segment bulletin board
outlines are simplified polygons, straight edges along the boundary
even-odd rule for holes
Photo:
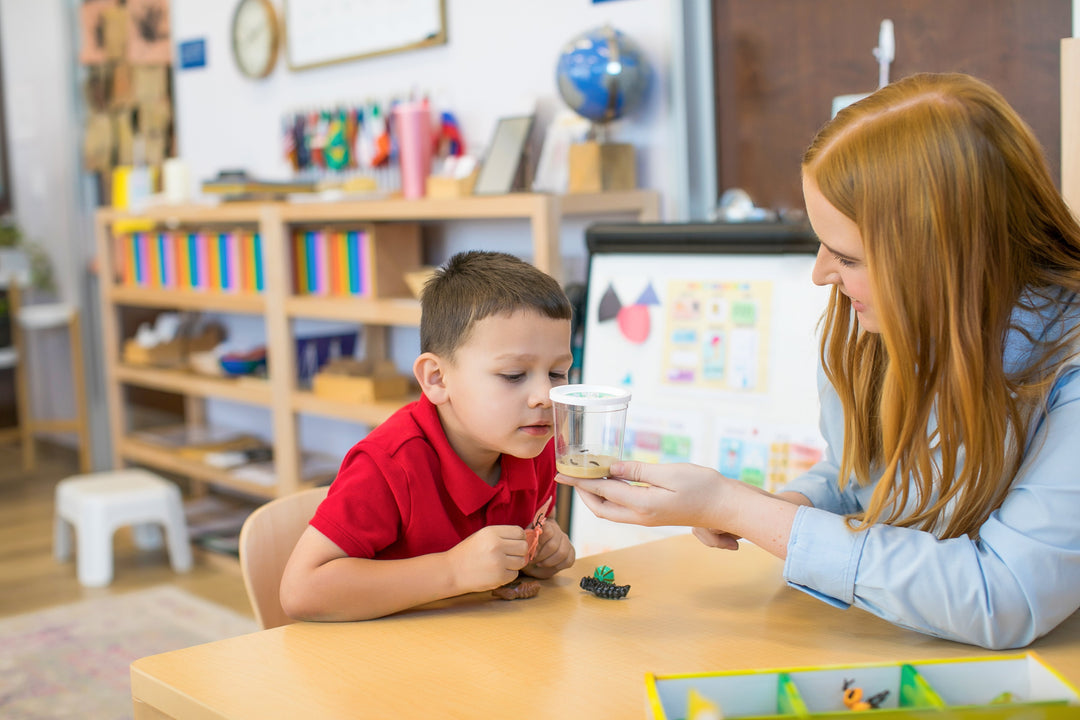
[[[297,70],[446,43],[445,0],[286,0],[284,8],[287,62],[291,69]]]

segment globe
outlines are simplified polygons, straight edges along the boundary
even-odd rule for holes
[[[644,55],[637,44],[624,34],[608,24],[585,32],[572,39],[562,50],[557,64],[556,77],[560,96],[575,113],[595,123],[601,124],[620,118],[633,111],[641,102],[649,84],[650,69]]]

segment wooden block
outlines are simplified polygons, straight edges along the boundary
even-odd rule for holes
[[[472,195],[473,190],[479,171],[477,170],[464,178],[459,178],[436,176],[428,176],[426,183],[426,195],[430,198],[454,198]]]
[[[635,149],[631,144],[586,142],[572,144],[569,149],[569,182],[568,193],[585,193],[636,189],[636,166]]]

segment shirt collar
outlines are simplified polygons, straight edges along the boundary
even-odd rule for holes
[[[439,458],[442,485],[460,511],[468,516],[475,513],[496,498],[508,501],[510,493],[530,482],[531,474],[528,469],[533,459],[524,459],[504,454],[500,457],[501,467],[500,479],[494,487],[488,485],[460,458],[449,443],[439,417],[437,407],[422,393],[413,413],[416,421]]]

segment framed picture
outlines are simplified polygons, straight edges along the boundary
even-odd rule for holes
[[[445,0],[284,0],[284,19],[287,63],[293,71],[447,43]]]
[[[516,181],[520,173],[526,145],[528,141],[533,121],[532,115],[503,118],[499,120],[485,159],[482,165],[473,191],[475,195],[505,194],[516,189]]]
[[[95,0],[91,2],[85,2],[79,7],[80,19],[80,44],[79,59],[82,64],[91,64],[104,63],[108,58],[106,52],[106,11],[116,6],[116,0]]]
[[[169,8],[168,0],[127,0],[128,18],[128,60],[134,64],[151,64],[166,65],[170,63],[172,50],[170,39]]]

